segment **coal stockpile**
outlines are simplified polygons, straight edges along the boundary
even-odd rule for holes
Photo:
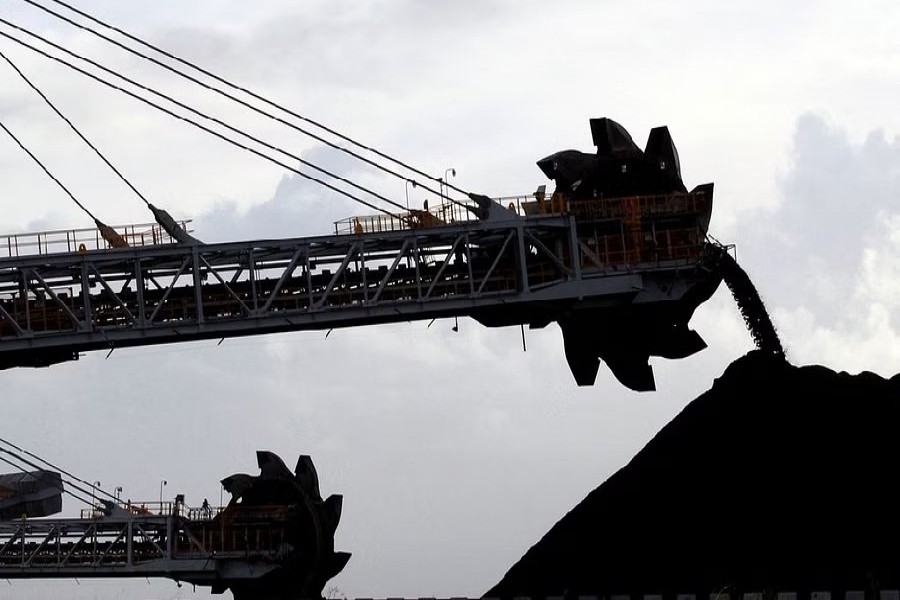
[[[817,366],[795,367],[772,353],[755,351],[734,362],[709,390],[691,403],[624,467],[593,491],[533,546],[485,596],[508,598],[516,596],[642,594],[840,590],[874,590],[900,586],[900,445],[897,434],[900,423],[900,375],[888,380],[871,373],[848,375]]]

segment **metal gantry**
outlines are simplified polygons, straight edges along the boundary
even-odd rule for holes
[[[351,233],[303,238],[189,245],[175,244],[0,258],[0,368],[47,365],[74,359],[83,351],[299,330],[323,329],[454,316],[471,316],[488,326],[527,324],[539,328],[570,313],[574,308],[624,306],[678,301],[697,281],[709,275],[694,273],[702,252],[703,237],[693,212],[685,212],[684,202],[646,198],[634,209],[616,199],[616,211],[647,212],[636,234],[620,214],[605,214],[599,207],[571,207],[565,212],[518,216],[514,210],[499,209],[499,218],[440,223],[436,226],[379,230],[370,222]],[[676,208],[682,216],[677,228],[661,229]]]
[[[151,511],[147,506],[129,511],[117,507],[114,515],[104,515],[98,510],[81,518],[53,519],[34,519],[0,523],[0,579],[58,578],[161,577],[203,585],[213,585],[225,578],[235,581],[255,580],[277,567],[277,560],[284,534],[271,525],[236,527],[213,521],[213,513],[196,510],[189,516],[180,512],[180,504],[164,503],[164,509]]]

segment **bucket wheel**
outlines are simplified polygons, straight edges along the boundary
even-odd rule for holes
[[[257,456],[260,475],[235,474],[222,480],[223,488],[233,496],[228,505],[216,519],[222,519],[224,528],[234,531],[246,531],[256,523],[265,522],[270,529],[270,534],[280,540],[279,568],[253,583],[232,583],[227,586],[232,592],[235,600],[292,600],[321,598],[326,582],[339,573],[349,561],[350,553],[334,551],[334,535],[341,516],[342,496],[334,494],[323,500],[320,494],[317,471],[309,456],[300,456],[294,471],[290,471],[282,460],[272,452],[258,451]]]

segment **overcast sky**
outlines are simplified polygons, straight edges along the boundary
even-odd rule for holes
[[[900,362],[900,141],[900,37],[900,7],[894,2],[683,2],[525,1],[173,0],[76,0],[77,5],[436,175],[455,167],[461,187],[496,196],[529,193],[546,181],[533,162],[561,148],[591,151],[588,118],[608,116],[622,123],[642,146],[651,127],[667,124],[675,138],[687,187],[713,180],[717,188],[711,233],[737,245],[738,258],[761,289],[793,362],[892,375]],[[595,387],[578,390],[568,371],[557,326],[528,334],[528,352],[523,354],[518,329],[488,330],[467,319],[454,334],[450,322],[421,323],[310,333],[118,351],[47,369],[3,371],[1,436],[138,501],[154,499],[164,478],[169,496],[182,491],[190,504],[219,499],[218,479],[234,472],[255,472],[255,449],[272,449],[292,465],[299,453],[310,454],[318,467],[323,494],[342,493],[346,499],[336,547],[354,556],[333,585],[346,597],[479,596],[560,517],[618,468],[732,361],[751,347],[738,313],[723,286],[691,321],[710,348],[687,360],[655,360],[658,393],[632,394],[602,367]],[[210,241],[327,233],[333,221],[358,212],[357,208],[276,168],[0,40],[0,50],[12,57],[155,203],[194,221],[198,237]],[[99,217],[110,223],[147,223],[151,215],[67,131],[4,64],[0,68],[0,119],[22,137]],[[402,202],[405,188],[347,164],[310,141],[236,110],[48,19],[19,0],[0,0],[0,13],[292,149],[372,185]],[[0,139],[0,233],[92,225],[8,140]],[[206,595],[165,582],[0,583],[0,598],[186,598]]]

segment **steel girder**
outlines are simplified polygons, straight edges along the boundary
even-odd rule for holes
[[[478,223],[410,231],[188,246],[166,246],[0,259],[0,366],[50,363],[79,351],[302,329],[318,329],[465,314],[479,307],[529,301],[537,296],[547,300],[582,294],[584,290],[549,289],[581,279],[580,251],[573,243],[574,226],[569,219],[557,217],[496,223]]]
[[[468,315],[488,326],[527,325],[540,328],[551,322],[586,318],[636,323],[660,323],[654,328],[667,335],[671,327],[684,327],[697,304],[710,295],[718,280],[703,268],[698,244],[677,259],[674,254],[648,253],[634,264],[612,261],[577,228],[574,217],[557,215],[469,222],[412,230],[201,245],[175,245],[0,259],[0,369],[22,366],[38,367],[75,359],[84,351],[302,330],[323,329]],[[616,313],[629,307],[647,307],[645,312]],[[597,355],[593,346],[582,353]],[[655,332],[637,337],[656,338]],[[697,284],[707,291],[697,294]]]
[[[219,581],[226,572],[229,578],[252,580],[275,568],[278,550],[276,545],[266,548],[230,548],[228,552],[217,546],[208,531],[195,529],[192,523],[176,515],[135,515],[130,517],[83,519],[33,520],[0,523],[0,579],[48,578],[163,577],[196,583]]]

